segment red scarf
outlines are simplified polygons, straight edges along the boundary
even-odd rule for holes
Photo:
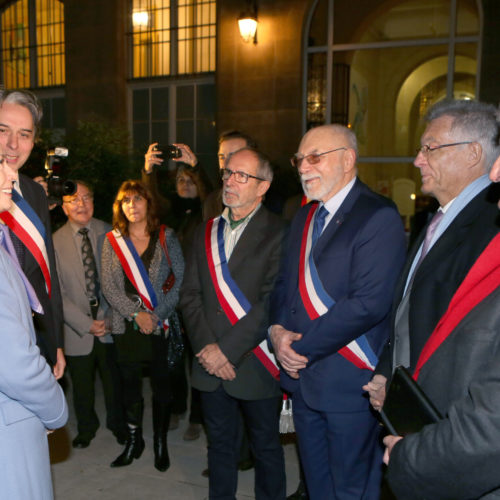
[[[477,305],[500,286],[500,232],[489,244],[477,259],[464,280],[452,298],[448,308],[424,346],[418,360],[413,378],[417,380],[423,366],[437,349],[452,332],[465,316]]]

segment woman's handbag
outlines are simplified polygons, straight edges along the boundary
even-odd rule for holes
[[[161,246],[165,254],[170,270],[169,274],[162,285],[162,290],[165,295],[169,292],[175,283],[176,279],[172,269],[172,265],[171,260],[169,256],[168,249],[166,242],[166,235],[167,225],[161,225],[160,229],[159,238]]]

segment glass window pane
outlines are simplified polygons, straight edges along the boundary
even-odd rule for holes
[[[148,147],[150,143],[149,134],[149,123],[138,122],[133,124],[133,139],[134,149],[144,154]]]
[[[466,44],[456,44],[455,61],[454,90],[454,98],[459,99],[474,99],[476,95],[477,55],[477,44],[473,43]]]
[[[176,142],[184,143],[190,145],[194,146],[195,143],[194,138],[194,120],[177,120],[176,125]]]
[[[332,99],[332,118],[336,118],[340,121],[347,109],[348,123],[358,137],[360,156],[412,156],[417,145],[420,132],[419,123],[429,106],[446,95],[447,56],[447,45],[434,46],[394,48],[363,50],[334,53]],[[348,83],[349,92],[345,92]]]
[[[307,94],[307,129],[319,125],[324,124],[326,119],[326,53],[317,53],[308,55],[308,71]]]
[[[4,85],[8,88],[25,88],[30,87],[30,55],[29,48],[30,44],[29,35],[28,6],[28,0],[19,0],[4,10],[1,16],[2,57]]]
[[[357,43],[363,43],[379,41],[430,38],[449,36],[449,16],[450,4],[449,0],[409,0],[394,2],[388,2],[384,0],[361,0],[354,2],[350,0],[334,0],[334,44]]]
[[[160,146],[164,146],[169,144],[169,131],[168,120],[158,122],[152,122],[152,133],[151,142],[159,142]]]
[[[36,3],[36,27],[38,82],[38,86],[50,86],[61,85],[65,83],[64,9],[63,4],[58,0],[38,0]]]
[[[324,46],[327,44],[328,28],[328,0],[319,0],[312,18],[310,27],[308,43],[309,46]]]
[[[143,77],[215,71],[216,31],[216,0],[177,0],[175,9],[171,8],[170,0],[157,0],[153,2],[144,0],[133,0],[132,15],[132,33],[131,37],[133,60],[133,77]],[[175,51],[175,64],[171,57],[171,51]]]
[[[197,96],[196,100],[197,106],[197,110],[196,114],[198,119],[209,120],[211,121],[215,115],[216,107],[216,98],[215,85],[211,84],[207,84],[203,85],[196,85],[196,92]]]
[[[146,88],[141,90],[133,90],[133,122],[142,121],[149,121],[149,92]]]
[[[177,87],[177,97],[176,101],[177,115],[177,119],[192,119],[194,116],[194,85],[185,85]]]
[[[461,36],[468,35],[479,35],[479,21],[477,5],[477,0],[457,0],[457,26],[456,33]]]
[[[168,118],[169,100],[169,87],[159,88],[152,89],[152,120],[165,120]]]

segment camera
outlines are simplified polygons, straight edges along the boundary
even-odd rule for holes
[[[179,158],[182,156],[182,152],[179,148],[174,145],[168,145],[164,147],[159,147],[161,146],[157,145],[153,147],[153,151],[161,151],[164,156],[165,154],[167,159]]]
[[[47,151],[45,163],[45,169],[47,172],[45,179],[47,183],[48,189],[49,204],[53,203],[57,204],[61,204],[63,196],[76,194],[77,186],[73,181],[64,179],[60,177],[61,170],[62,168],[61,159],[68,157],[68,149],[63,147],[56,147]]]

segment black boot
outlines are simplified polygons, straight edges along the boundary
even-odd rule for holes
[[[169,425],[171,409],[171,405],[167,404],[161,403],[153,399],[153,415],[154,447],[154,456],[155,458],[154,465],[156,469],[162,472],[166,471],[170,465],[167,443],[167,436]]]
[[[126,415],[128,427],[128,435],[126,445],[124,451],[111,463],[111,467],[118,467],[130,465],[135,457],[135,459],[140,457],[145,447],[145,443],[142,434],[143,401],[139,401],[126,410]]]

